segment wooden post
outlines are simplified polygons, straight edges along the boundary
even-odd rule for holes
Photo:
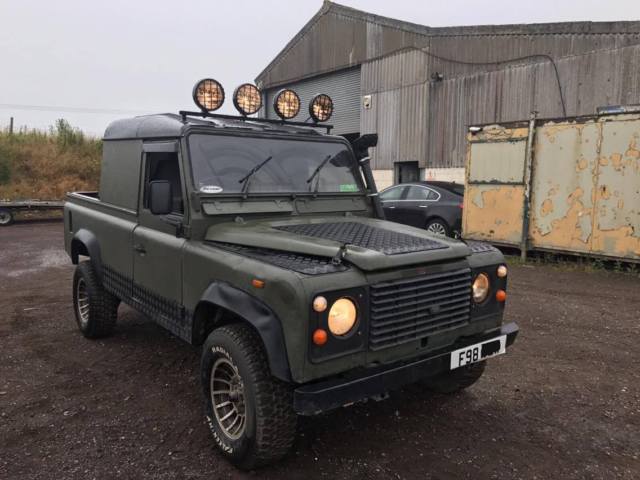
[[[11,135],[13,134],[14,118],[15,117],[10,117],[9,132],[10,136]]]

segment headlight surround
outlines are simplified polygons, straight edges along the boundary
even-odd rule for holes
[[[329,330],[334,336],[342,337],[351,332],[356,324],[357,318],[357,308],[354,301],[346,297],[341,297],[334,302],[329,310],[327,321]]]
[[[482,303],[488,296],[490,289],[490,283],[489,276],[485,273],[480,273],[476,276],[472,285],[473,299],[476,303]]]

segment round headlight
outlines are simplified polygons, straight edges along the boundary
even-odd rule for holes
[[[489,278],[485,273],[479,273],[476,277],[473,283],[472,288],[473,294],[473,298],[476,303],[480,303],[484,301],[487,297],[489,292],[490,283]]]
[[[287,120],[293,118],[299,113],[300,107],[300,98],[295,91],[288,89],[283,89],[277,93],[274,102],[274,108],[276,112],[283,120]]]
[[[317,122],[324,122],[330,119],[332,115],[333,111],[333,101],[328,95],[324,94],[317,94],[311,101],[309,105],[309,113],[312,118]]]
[[[213,79],[202,79],[194,86],[193,95],[193,99],[197,106],[203,110],[209,112],[214,111],[221,107],[224,101],[225,97],[224,89],[220,83]]]
[[[351,331],[355,324],[357,319],[357,309],[355,304],[352,300],[343,297],[335,301],[329,310],[328,319],[328,326],[331,333],[336,336],[341,336],[345,335]]]
[[[235,108],[243,115],[251,115],[257,112],[262,107],[262,101],[259,89],[254,84],[245,83],[236,88],[233,101]]]

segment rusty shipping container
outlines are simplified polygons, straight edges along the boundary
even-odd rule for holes
[[[466,185],[463,219],[463,234],[466,238],[519,247],[523,252],[534,249],[597,256],[636,261],[640,261],[640,113],[638,108],[622,108],[619,113],[554,120],[537,120],[533,118],[529,121],[470,128],[467,146]]]

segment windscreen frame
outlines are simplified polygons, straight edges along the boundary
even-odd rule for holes
[[[340,144],[348,151],[353,161],[354,178],[358,187],[358,191],[350,192],[299,192],[267,192],[253,191],[249,193],[249,198],[298,197],[361,197],[369,195],[359,164],[350,143],[342,137],[324,135],[316,133],[296,132],[295,134],[280,132],[265,132],[242,130],[244,131],[214,131],[202,128],[190,128],[184,133],[185,149],[188,160],[188,177],[192,191],[204,199],[238,198],[244,196],[242,192],[205,193],[200,191],[195,178],[193,167],[193,157],[191,149],[191,135],[198,135],[271,139],[276,139],[286,141],[297,141]]]

